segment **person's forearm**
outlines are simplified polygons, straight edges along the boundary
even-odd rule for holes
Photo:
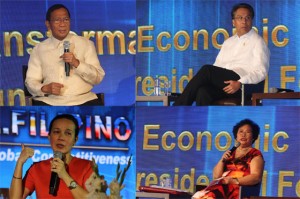
[[[213,171],[213,179],[215,179],[221,177],[224,171],[224,162],[221,160],[223,159],[221,159],[214,168]]]
[[[23,194],[22,181],[22,175],[23,163],[21,163],[17,161],[17,164],[15,168],[14,173],[12,177],[11,185],[9,191],[9,195],[11,199],[21,199]]]
[[[41,89],[43,85],[42,83],[37,80],[31,79],[26,79],[26,82],[25,82],[27,89],[31,95],[35,97],[36,96],[43,96],[44,94]]]
[[[71,189],[70,191],[74,199],[78,199],[87,198],[88,196],[88,192],[81,187],[81,186],[77,184],[77,187],[75,189]],[[69,186],[71,182],[71,181],[75,180],[73,179],[68,175],[67,175],[63,177],[63,180],[67,186]]]
[[[254,185],[260,182],[261,181],[261,177],[257,176],[259,175],[253,174],[252,174],[242,177],[237,178],[237,179],[239,183],[239,185]]]
[[[89,193],[81,187],[79,186],[76,187],[78,188],[71,190],[72,195],[74,199],[81,199],[88,198],[88,195]]]

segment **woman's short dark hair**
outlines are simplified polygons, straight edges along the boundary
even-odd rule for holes
[[[232,9],[231,14],[232,19],[236,18],[235,17],[235,14],[238,9],[240,8],[244,8],[248,9],[251,14],[251,17],[253,20],[254,16],[254,10],[252,6],[246,3],[240,3],[235,5],[234,5]]]
[[[236,124],[233,128],[233,132],[235,140],[237,137],[237,135],[239,128],[245,125],[249,125],[251,128],[253,140],[252,143],[253,144],[258,137],[260,132],[260,128],[256,123],[249,119],[246,119],[242,120]]]
[[[63,8],[67,11],[69,19],[71,17],[70,14],[70,13],[67,7],[62,4],[55,4],[53,5],[49,8],[48,9],[46,15],[46,20],[49,21],[51,20],[51,15],[53,11]]]
[[[78,136],[79,132],[79,125],[77,120],[73,115],[67,114],[62,114],[58,115],[52,119],[52,120],[49,127],[49,135],[50,135],[53,125],[54,122],[59,119],[67,119],[73,122],[75,126],[75,139]]]

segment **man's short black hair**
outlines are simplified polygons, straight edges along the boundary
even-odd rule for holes
[[[233,132],[235,140],[237,137],[237,135],[239,128],[245,125],[249,125],[251,127],[253,142],[252,140],[252,145],[258,137],[260,132],[260,127],[253,121],[249,119],[246,119],[242,120],[236,124],[233,128]]]
[[[70,13],[67,7],[62,4],[55,4],[53,5],[49,8],[48,9],[46,15],[46,20],[49,21],[51,20],[51,16],[52,12],[58,9],[64,8],[67,12],[70,19],[70,16],[71,18]]]
[[[61,119],[67,119],[73,122],[75,126],[75,138],[78,137],[79,131],[79,125],[77,120],[73,115],[67,114],[61,114],[59,115],[58,115],[52,119],[52,120],[49,127],[49,133],[50,135],[53,125],[53,124],[56,120]]]
[[[231,14],[232,19],[234,19],[235,15],[235,12],[240,8],[244,8],[248,9],[251,14],[251,17],[253,20],[254,16],[254,10],[252,6],[246,3],[241,3],[234,5],[232,9]]]

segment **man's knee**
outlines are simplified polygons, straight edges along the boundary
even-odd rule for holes
[[[205,76],[206,77],[210,75],[210,72],[212,65],[203,65],[199,70],[195,76],[197,76],[199,79],[199,76]]]
[[[212,65],[203,65],[200,70],[201,71],[207,71],[211,68],[209,67],[212,67]]]

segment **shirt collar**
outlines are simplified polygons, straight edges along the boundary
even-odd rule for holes
[[[54,48],[59,48],[59,46],[62,46],[64,41],[70,41],[71,40],[72,34],[69,33],[63,40],[59,40],[52,36],[51,39],[51,43],[53,44]]]
[[[237,39],[242,39],[250,37],[253,33],[255,31],[252,29],[247,33],[245,34],[240,37],[239,37],[236,33],[234,37]]]

